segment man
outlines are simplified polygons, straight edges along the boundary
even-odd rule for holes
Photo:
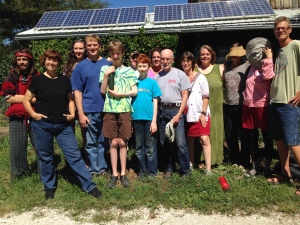
[[[130,55],[130,66],[134,71],[138,79],[139,75],[139,72],[137,70],[137,61],[136,63],[137,57],[138,57],[140,53],[137,51],[133,51]]]
[[[161,52],[160,60],[161,60],[162,71],[157,74],[155,78],[162,92],[162,95],[159,99],[159,112],[158,117],[160,141],[163,147],[166,158],[166,168],[164,176],[166,178],[171,178],[175,163],[174,155],[168,139],[166,138],[165,129],[168,122],[173,123],[175,136],[175,140],[177,148],[178,159],[182,176],[189,174],[189,162],[188,149],[185,136],[184,121],[182,115],[188,99],[188,91],[191,86],[190,81],[183,71],[172,67],[172,63],[174,62],[174,56],[172,50],[166,49]]]
[[[102,66],[112,64],[107,59],[100,56],[99,52],[101,48],[100,38],[95,35],[88,35],[85,39],[85,47],[88,55],[86,59],[77,64],[71,76],[72,88],[74,92],[76,106],[77,108],[80,126],[84,128],[84,133],[86,137],[86,146],[85,148],[87,153],[89,170],[92,175],[107,175],[107,163],[105,159],[105,154],[108,147],[107,139],[106,141],[102,135],[103,115],[104,97],[101,95],[99,87],[101,85],[99,82],[99,76]]]
[[[17,51],[14,56],[13,64],[13,68],[9,71],[9,75],[5,80],[2,85],[2,89],[1,93],[4,97],[7,103],[11,103],[6,113],[9,118],[10,151],[10,171],[11,181],[18,177],[25,174],[28,169],[27,154],[28,134],[33,147],[34,145],[34,140],[32,131],[30,127],[29,120],[29,115],[23,106],[23,102],[24,96],[28,86],[31,81],[32,77],[38,75],[37,69],[34,64],[32,52],[28,49],[24,48]]]
[[[269,117],[270,118],[269,127],[270,137],[277,141],[277,147],[281,164],[281,173],[276,177],[268,179],[269,184],[276,184],[290,180],[291,174],[289,164],[290,149],[292,151],[299,166],[300,166],[300,150],[299,127],[299,114],[300,92],[300,41],[292,40],[290,37],[292,30],[290,22],[287,17],[282,16],[275,19],[274,26],[274,33],[279,43],[280,47],[275,64],[275,75],[272,82],[270,92],[270,99],[271,101]],[[300,194],[300,190],[298,189],[295,194]]]

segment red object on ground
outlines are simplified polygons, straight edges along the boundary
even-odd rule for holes
[[[230,189],[230,187],[225,177],[224,176],[220,176],[222,177],[219,177],[219,181],[222,187],[223,191],[226,191]]]

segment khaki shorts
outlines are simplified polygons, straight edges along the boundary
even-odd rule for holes
[[[115,138],[122,138],[127,139],[131,137],[132,135],[131,112],[125,112],[123,113],[105,113],[103,120],[103,136],[110,139]]]

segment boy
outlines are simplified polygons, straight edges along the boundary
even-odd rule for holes
[[[118,158],[118,154],[117,149],[120,148],[121,175],[120,178],[121,182],[124,187],[130,186],[130,183],[125,174],[126,170],[127,141],[131,136],[132,131],[131,120],[131,97],[137,95],[137,83],[138,81],[132,68],[124,66],[122,62],[124,54],[124,45],[118,40],[112,40],[107,47],[108,53],[112,61],[112,66],[103,66],[100,72],[101,93],[106,96],[104,104],[104,110],[105,114],[103,120],[104,121],[103,128],[103,136],[109,138],[110,144],[110,152],[112,171],[112,175],[109,182],[107,183],[107,187],[112,188],[116,185],[118,178],[117,166]],[[114,82],[114,89],[112,90],[108,89],[108,77],[113,73],[115,73]]]
[[[145,54],[140,54],[137,59],[137,69],[139,73],[138,94],[137,96],[133,97],[132,108],[133,106],[133,111],[132,116],[135,133],[136,147],[136,155],[138,159],[138,179],[145,178],[145,175],[155,176],[157,173],[157,142],[156,138],[157,126],[156,120],[157,114],[158,97],[162,94],[158,85],[156,81],[152,79],[147,77],[148,71],[150,67],[150,60]]]

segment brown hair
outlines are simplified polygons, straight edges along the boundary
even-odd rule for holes
[[[283,22],[287,22],[288,23],[288,27],[291,27],[290,19],[289,18],[284,16],[279,16],[281,17],[277,17],[274,21],[274,29],[279,23]]]
[[[211,62],[210,62],[212,65],[215,64],[216,60],[216,54],[214,50],[213,50],[211,46],[207,45],[202,45],[199,50],[198,63],[198,65],[201,65],[201,61],[200,58],[201,54],[201,50],[204,49],[208,50],[210,52],[212,59],[211,57]]]
[[[101,41],[99,37],[96,35],[90,34],[86,36],[85,39],[85,46],[88,41],[92,41],[96,40],[101,47]]]
[[[182,65],[182,61],[185,60],[190,60],[192,63],[192,70],[194,70],[195,66],[195,58],[193,54],[191,52],[187,51],[185,52],[184,52],[180,58],[180,63],[179,68],[182,69],[183,69],[181,63]]]
[[[144,54],[141,54],[137,57],[136,64],[143,63],[148,64],[149,68],[151,63],[151,62],[149,57]]]
[[[32,59],[28,58],[29,64],[28,70],[28,74],[34,74],[38,72],[37,68],[34,64],[34,61],[32,57]],[[25,53],[29,55],[33,56],[33,55],[30,49],[26,48],[22,48],[18,50],[17,50],[14,55],[16,55],[16,53]],[[12,63],[14,69],[19,73],[20,73],[19,69],[18,68],[17,61],[17,57],[15,56]]]
[[[40,63],[42,66],[46,66],[45,65],[46,58],[53,59],[57,60],[58,61],[58,65],[60,65],[62,61],[62,59],[61,55],[58,53],[59,52],[53,49],[49,49],[47,50],[46,50],[40,58]]]
[[[73,69],[75,62],[76,64],[77,58],[74,52],[74,45],[77,43],[82,43],[85,49],[85,41],[81,39],[75,39],[72,43],[69,50],[68,55],[67,61],[63,69],[63,73],[69,77],[71,77],[71,76]],[[86,51],[84,51],[84,58],[88,57],[87,56]]]
[[[118,51],[122,51],[121,52],[123,55],[125,51],[125,48],[123,44],[120,40],[116,39],[115,39],[111,41],[110,41],[107,47],[108,54],[109,53],[110,53],[116,50]]]
[[[160,54],[162,50],[160,48],[156,47],[156,48],[151,49],[149,53],[149,54],[150,59],[152,59],[154,52],[159,52]]]

